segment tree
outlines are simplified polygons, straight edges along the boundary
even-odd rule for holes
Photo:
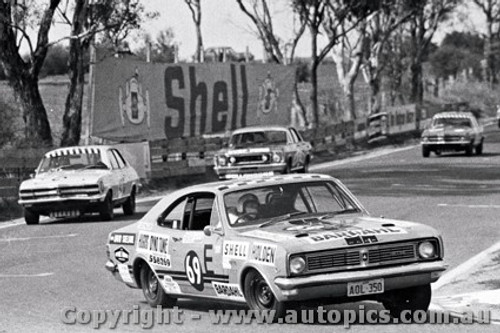
[[[363,30],[366,29],[366,24],[362,21],[359,29],[353,33],[346,33],[345,31],[349,29],[349,27],[342,26],[343,32],[339,43],[333,47],[332,52],[336,67],[338,78],[343,90],[345,100],[347,105],[344,105],[344,120],[349,120],[356,119],[356,109],[354,93],[354,84],[358,76],[361,67],[365,45],[365,34]]]
[[[118,0],[105,0],[94,2],[87,0],[75,0],[74,8],[67,7],[64,11],[60,9],[60,14],[71,27],[71,32],[69,37],[70,43],[69,71],[70,83],[68,94],[66,100],[63,121],[63,132],[61,140],[61,146],[78,145],[81,135],[81,124],[84,90],[85,60],[84,56],[88,53],[92,42],[100,34],[114,45],[120,45],[127,37],[130,31],[139,27],[143,19],[144,9],[139,0],[122,1]],[[156,13],[145,13],[149,17],[155,17]],[[68,16],[71,9],[74,14],[70,20]]]
[[[496,71],[496,61],[495,50],[493,49],[494,41],[496,40],[498,45],[498,41],[500,30],[500,2],[497,0],[472,0],[481,10],[485,16],[486,20],[486,30],[485,39],[484,56],[486,60],[486,79],[489,83],[491,88],[497,82]]]
[[[470,33],[454,31],[445,36],[437,50],[430,55],[430,61],[434,75],[441,78],[447,78],[450,76],[456,77],[465,70],[472,69],[476,78],[481,78],[481,68],[480,64],[484,54],[484,40],[478,35]]]
[[[195,23],[196,31],[197,45],[195,55],[195,62],[202,62],[204,49],[202,36],[201,29],[201,0],[185,0],[185,1],[189,8],[191,12],[193,21]]]
[[[379,113],[381,107],[380,94],[382,75],[386,62],[382,60],[382,54],[390,38],[396,29],[409,19],[413,13],[412,2],[408,3],[403,0],[380,0],[378,9],[369,19],[363,31],[366,35],[369,45],[365,53],[364,62],[362,68],[365,79],[370,87],[370,93],[369,114]]]
[[[0,1],[0,62],[4,69],[7,79],[20,103],[19,103],[25,125],[25,136],[26,144],[31,146],[42,145],[52,145],[52,134],[46,111],[38,87],[39,75],[49,48],[49,33],[53,20],[54,15],[61,0],[50,0],[44,7],[34,1],[26,1],[22,3],[15,1]],[[28,57],[24,58],[21,55],[21,45],[24,41],[28,46]],[[27,33],[28,28],[36,30],[37,34],[36,45]],[[31,15],[32,20],[27,19]]]
[[[336,1],[320,0],[293,0],[293,7],[299,15],[300,19],[309,29],[311,40],[311,61],[310,65],[311,77],[311,102],[313,117],[313,126],[317,128],[319,115],[318,112],[318,98],[317,71],[320,64],[331,50],[339,41],[340,38],[349,31],[341,28],[347,20],[351,20],[355,23],[350,26],[353,28],[367,16],[373,9],[374,5],[377,1],[369,0],[340,0]],[[318,46],[318,38],[322,27],[326,28],[328,36],[328,42],[320,50]]]
[[[141,59],[146,60],[147,48],[150,47],[151,60],[152,62],[167,63],[171,63],[175,62],[176,54],[175,56],[177,45],[174,40],[175,38],[172,28],[167,29],[163,30],[158,33],[155,40],[153,41],[151,36],[148,34],[144,37],[146,45],[141,48],[135,52]]]
[[[420,0],[414,2],[415,7],[415,11],[409,21],[410,39],[410,64],[411,90],[410,101],[420,106],[423,101],[423,79],[422,64],[431,45],[431,41],[440,23],[447,19],[449,15],[456,7],[460,0]],[[421,117],[418,113],[417,120]]]

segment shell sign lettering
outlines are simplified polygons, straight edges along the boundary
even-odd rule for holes
[[[92,109],[93,113],[92,136],[125,142],[199,136],[203,134],[220,133],[242,127],[254,125],[269,124],[289,125],[291,120],[291,111],[295,71],[294,67],[270,64],[226,63],[192,64],[155,64],[124,58],[107,58],[97,63],[93,83]]]

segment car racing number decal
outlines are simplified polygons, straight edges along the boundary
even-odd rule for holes
[[[187,278],[190,283],[196,290],[200,291],[204,291],[204,278],[200,261],[198,255],[193,251],[189,251],[185,258],[184,265],[185,271]]]

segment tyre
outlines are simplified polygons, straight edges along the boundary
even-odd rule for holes
[[[478,146],[477,145],[475,149],[476,155],[481,155],[483,152],[483,143],[481,140],[481,142]]]
[[[423,311],[427,311],[431,300],[431,295],[432,293],[430,284],[420,286],[397,290],[390,292],[387,298],[381,302],[394,318],[401,318],[401,313],[405,311],[406,319],[410,319],[415,311],[419,310]]]
[[[102,205],[99,213],[102,220],[107,221],[109,221],[113,219],[114,215],[114,207],[112,199],[112,195],[109,191]]]
[[[246,275],[244,281],[244,295],[248,305],[251,310],[266,311],[274,311],[275,313],[274,319],[282,318],[286,313],[286,303],[278,301],[267,283],[260,273],[254,270],[250,270]]]
[[[422,146],[422,155],[424,158],[428,158],[430,156],[430,152],[429,148],[424,146],[423,148]]]
[[[288,174],[292,173],[291,167],[292,169],[292,163],[290,159],[288,162],[287,160],[285,171],[284,169],[283,174]]]
[[[473,146],[472,144],[468,146],[467,146],[465,150],[465,154],[468,156],[471,156],[473,152]]]
[[[40,215],[28,209],[24,209],[24,216],[26,224],[29,225],[39,224]]]
[[[176,298],[173,298],[167,295],[160,283],[156,275],[146,263],[141,267],[140,276],[140,280],[144,296],[147,302],[151,307],[155,307],[159,306],[164,307],[171,307],[175,305],[177,300]]]
[[[132,215],[135,213],[136,209],[136,204],[135,189],[132,189],[130,195],[125,202],[122,207],[125,215]]]
[[[300,173],[307,173],[309,172],[309,168],[310,160],[309,156],[307,157],[306,157],[303,168],[301,169]]]

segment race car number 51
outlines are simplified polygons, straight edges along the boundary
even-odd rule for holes
[[[347,288],[347,296],[349,297],[373,294],[384,293],[384,279],[375,279],[373,280],[365,281],[348,283]]]

